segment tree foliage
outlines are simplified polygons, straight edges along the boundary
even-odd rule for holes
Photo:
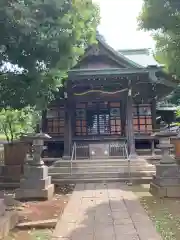
[[[139,24],[140,28],[145,30],[152,31],[152,33],[156,43],[156,54],[157,60],[164,64],[167,70],[179,78],[180,76],[180,2],[177,0],[144,0],[142,11],[139,17]]]
[[[180,2],[177,0],[144,0],[142,11],[139,17],[139,24],[140,28],[149,31],[151,31],[154,38],[156,44],[155,55],[157,59],[160,63],[164,64],[166,71],[171,74],[178,79],[180,79]],[[175,104],[180,104],[180,86],[174,92],[174,93],[169,96],[168,100]]]
[[[13,143],[13,141],[17,139],[23,134],[31,133],[34,132],[38,121],[39,121],[40,116],[39,112],[35,111],[35,109],[34,108],[26,107],[26,108],[19,110],[16,109],[16,110],[9,108],[0,110],[0,128],[1,132],[5,134],[6,138],[6,139],[9,143]]]
[[[99,11],[96,5],[93,4],[91,0],[4,0],[0,0],[0,27],[1,31],[0,44],[0,66],[1,70],[0,79],[0,97],[1,107],[10,106],[14,108],[19,108],[29,105],[43,104],[48,102],[53,96],[53,92],[57,90],[62,83],[62,79],[66,78],[67,70],[74,65],[87,46],[95,40],[96,29],[99,22]]]

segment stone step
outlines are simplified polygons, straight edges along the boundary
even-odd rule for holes
[[[75,167],[76,166],[100,166],[98,165],[103,166],[124,166],[128,165],[128,161],[126,160],[93,160],[76,160],[72,161],[61,161],[57,162],[52,166],[59,167],[63,167],[71,166],[71,165]],[[148,165],[152,165],[147,162],[148,161],[140,160],[138,161],[130,161],[130,163],[132,166],[136,166],[143,165],[141,166]]]
[[[133,173],[149,172],[153,172],[154,174],[155,170],[156,169],[148,169],[150,168],[143,169],[145,168],[137,169],[132,169],[131,167],[130,171],[128,168],[124,169],[126,168],[121,169],[119,168],[113,169],[115,168],[110,169],[112,168],[105,169],[101,168],[96,168],[98,169],[80,169],[76,170],[72,169],[72,172],[75,173],[83,174],[84,172],[84,174],[89,173],[87,174],[94,173],[100,173],[98,172],[107,173],[128,173],[129,171]]]
[[[88,172],[128,172],[129,170],[133,172],[146,171],[155,171],[155,167],[153,166],[130,166],[130,168],[127,166],[124,167],[120,166],[94,166],[88,167],[84,166],[82,167],[72,167],[72,172],[76,173],[77,172],[81,173]],[[49,169],[49,174],[54,173],[67,173],[71,172],[71,167],[52,167],[50,168]]]
[[[61,185],[65,183],[69,184],[73,183],[97,183],[116,182],[132,182],[134,184],[149,184],[152,180],[152,178],[150,177],[134,177],[132,178],[123,177],[119,178],[87,178],[79,179],[75,178],[67,179],[55,179],[57,178],[52,179],[53,184],[57,185]]]
[[[18,182],[1,182],[0,184],[0,188],[1,190],[8,189],[15,189],[20,187],[20,183]]]
[[[129,177],[129,173],[127,172],[85,172],[81,173],[72,173],[72,175],[69,173],[52,173],[48,174],[53,178],[51,179],[69,179],[73,178],[80,179],[89,178],[87,179],[94,178],[120,178]],[[132,172],[130,173],[132,177],[152,177],[154,173],[154,171],[140,171],[138,172]]]
[[[120,162],[122,161],[110,162],[106,162],[102,161],[98,162],[92,162],[88,161],[90,162],[74,162],[70,163],[70,165],[73,164],[71,165],[78,166],[99,166],[97,165],[103,166],[101,165],[108,166],[126,166],[130,164],[130,165],[135,166],[145,166],[154,165],[150,162],[143,161],[135,162],[131,161],[131,162],[126,161]]]

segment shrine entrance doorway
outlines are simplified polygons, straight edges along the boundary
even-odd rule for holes
[[[121,121],[120,106],[120,102],[89,102],[85,103],[77,104],[76,109],[76,136],[84,135],[91,136],[109,136],[116,135],[120,136],[121,134]]]

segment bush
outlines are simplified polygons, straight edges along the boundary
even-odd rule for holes
[[[37,124],[40,119],[40,113],[33,108],[27,107],[21,110],[8,108],[0,110],[0,126],[1,132],[5,134],[6,138],[6,139],[9,143],[13,143],[14,140],[19,139],[19,138],[22,134],[33,133],[35,130]]]

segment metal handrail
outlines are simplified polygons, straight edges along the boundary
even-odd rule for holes
[[[127,146],[126,142],[124,145],[125,154],[124,154],[127,159],[129,160],[129,156]]]
[[[75,158],[76,161],[76,142],[74,142],[72,150],[71,160],[70,165],[71,163],[70,170],[72,176],[72,166],[74,158]]]
[[[132,184],[132,182],[131,179],[132,181],[131,176],[131,162],[127,147],[127,144],[125,144],[125,152],[128,163],[128,180],[130,180],[126,183],[131,186]]]

